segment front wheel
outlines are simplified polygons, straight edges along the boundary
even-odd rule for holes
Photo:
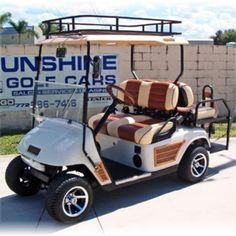
[[[40,181],[30,174],[29,167],[22,160],[20,156],[18,156],[10,162],[6,170],[5,177],[6,182],[9,188],[13,191],[19,195],[24,196],[28,196],[36,194],[40,189]]]
[[[204,177],[207,171],[209,163],[209,156],[207,150],[203,147],[194,147],[187,151],[184,156],[179,165],[178,172],[179,177],[185,181],[189,182],[194,183],[201,181]]]
[[[71,174],[64,174],[55,178],[50,184],[48,188],[48,193],[46,199],[46,208],[49,214],[55,219],[61,222],[69,224],[76,223],[80,221],[87,215],[90,210],[92,206],[93,200],[93,191],[91,185],[84,179],[78,176]]]

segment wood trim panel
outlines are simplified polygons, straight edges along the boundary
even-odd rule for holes
[[[178,153],[180,149],[184,143],[185,141],[184,140],[170,144],[164,145],[163,146],[154,148],[154,165],[155,167],[175,161]]]
[[[109,176],[102,162],[100,162],[96,164],[95,169],[95,173],[98,178],[101,182],[104,182],[110,180]]]

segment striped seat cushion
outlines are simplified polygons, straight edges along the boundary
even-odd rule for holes
[[[111,114],[106,121],[102,127],[100,131],[100,133],[108,134],[108,127],[110,131],[109,134],[113,136],[117,136],[117,130],[120,125],[129,124],[137,122],[141,122],[150,119],[150,117],[142,115],[132,115],[119,112],[115,113],[117,114]],[[98,114],[93,116],[89,119],[88,126],[93,129],[94,129],[102,117],[103,117],[104,113],[100,113]]]
[[[108,134],[107,129],[108,124],[111,122],[116,120],[120,120],[120,119],[125,117],[127,115],[123,113],[115,113],[117,114],[112,114],[108,117],[106,121],[103,125],[100,131],[99,132],[104,134]],[[88,126],[93,129],[95,129],[96,126],[102,117],[103,117],[104,113],[100,113],[98,114],[97,114],[91,117],[88,122]]]
[[[168,122],[167,124],[162,130],[160,129],[163,127],[164,123],[166,123],[156,119],[148,119],[140,122],[126,123],[121,121],[119,122],[119,126],[116,126],[115,133],[114,130],[113,123],[110,123],[108,127],[108,134],[112,136],[118,137],[122,139],[128,140],[134,142],[138,144],[151,144],[153,141],[154,136],[161,130],[160,132],[161,133],[167,132],[169,130],[173,127],[173,122]]]
[[[134,105],[146,108],[162,110],[167,111],[175,109],[178,101],[178,97],[179,93],[178,87],[174,84],[170,82],[149,81],[135,80],[127,80],[118,85],[123,89],[127,91],[127,92],[131,94],[135,102]],[[129,102],[130,102],[126,95],[119,90],[117,95],[119,99],[125,103],[125,104],[130,105]]]
[[[118,114],[113,114],[109,116],[107,120],[99,132],[101,133],[115,137],[116,137],[134,142],[138,144],[151,144],[156,133],[160,131],[160,130],[164,124],[164,122],[157,119],[153,119],[147,116],[143,115],[132,115],[120,113],[116,113]],[[90,118],[89,122],[89,126],[94,129],[100,120],[104,113],[100,113]],[[163,133],[169,130],[173,127],[173,122],[168,122],[166,126],[162,129],[160,133]]]

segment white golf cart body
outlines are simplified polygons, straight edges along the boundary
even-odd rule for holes
[[[43,122],[26,134],[18,146],[18,150],[21,154],[23,159],[27,164],[40,171],[45,172],[45,165],[54,166],[62,166],[85,165],[91,172],[101,185],[111,183],[111,179],[105,179],[105,181],[99,176],[96,170],[96,166],[94,167],[89,160],[88,155],[94,163],[101,164],[101,158],[96,148],[93,134],[91,129],[86,126],[86,148],[88,156],[86,156],[82,150],[83,130],[82,124],[76,123],[68,124],[67,120],[55,118],[46,118]],[[98,135],[97,139],[101,147],[101,155],[106,158],[140,170],[147,173],[139,177],[144,177],[151,176],[152,172],[162,170],[171,167],[175,168],[171,170],[177,170],[177,167],[187,148],[197,140],[204,140],[206,144],[210,147],[210,143],[206,131],[201,128],[192,129],[180,125],[171,138],[164,140],[160,142],[148,145],[138,145],[129,141],[102,134]],[[165,150],[167,147],[169,151],[173,148],[172,161],[165,162],[160,165],[155,164],[155,150]],[[135,165],[133,161],[135,146],[139,146],[143,152],[140,155],[142,162],[142,166],[138,168]],[[29,148],[30,146],[37,147],[41,150],[38,155],[33,154]],[[166,155],[165,151],[162,155]],[[133,177],[138,179],[138,176]],[[117,185],[120,181],[118,179]]]
[[[210,143],[207,136],[206,132],[200,128],[196,128],[193,133],[191,129],[181,126],[180,125],[174,134],[173,134],[171,138],[155,143],[147,145],[138,145],[128,141],[114,137],[104,135],[100,135],[99,139],[99,143],[101,144],[102,155],[108,159],[127,165],[133,168],[136,168],[145,172],[153,172],[165,169],[170,167],[174,167],[177,171],[177,167],[181,160],[188,147],[192,144],[197,140],[205,140],[205,144],[207,144],[210,148]],[[136,153],[134,151],[136,146],[140,147],[141,152],[139,156],[141,159],[142,165],[139,167],[135,166],[133,158]],[[160,161],[161,157],[163,159]]]

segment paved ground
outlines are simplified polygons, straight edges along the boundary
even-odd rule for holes
[[[176,233],[183,235],[191,233],[191,235],[200,233],[216,235],[233,235],[236,231],[236,206],[235,202],[236,196],[236,139],[232,139],[230,147],[230,150],[217,153],[211,155],[210,166],[207,177],[203,182],[193,185],[187,185],[178,180],[175,175],[167,176],[161,178],[111,192],[96,191],[94,206],[88,217],[81,223],[71,226],[63,225],[56,222],[50,218],[44,208],[44,202],[45,192],[42,192],[32,197],[19,197],[9,190],[5,183],[4,177],[5,169],[12,157],[0,156],[0,232],[15,234],[24,233],[41,233],[39,234],[50,233],[68,235],[68,233],[104,235],[121,235],[151,233],[156,235],[161,232],[161,235]]]

